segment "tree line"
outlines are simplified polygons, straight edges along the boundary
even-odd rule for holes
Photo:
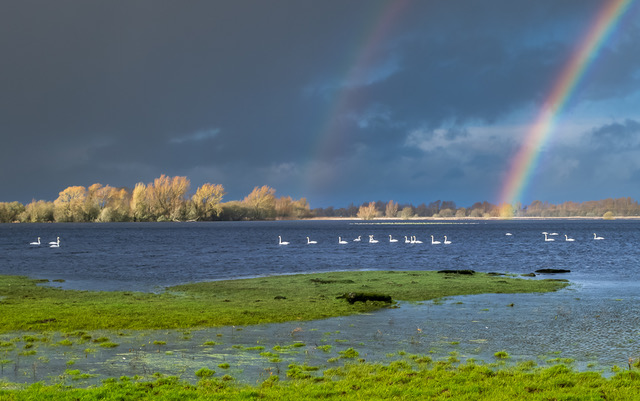
[[[162,175],[149,184],[137,183],[133,189],[117,188],[97,183],[88,187],[80,186],[71,186],[60,192],[58,198],[53,201],[35,200],[25,205],[19,202],[0,202],[0,222],[118,222],[141,221],[197,221],[230,220],[295,219],[312,217],[307,200],[303,198],[295,200],[288,196],[279,198],[275,196],[275,189],[267,186],[257,187],[241,201],[221,202],[225,193],[223,185],[207,183],[197,188],[194,194],[189,195],[190,183],[189,179],[180,176],[172,177]]]
[[[474,203],[471,207],[456,207],[455,202],[438,200],[428,204],[424,203],[417,206],[410,204],[397,204],[393,200],[386,202],[381,201],[364,203],[358,207],[352,203],[347,208],[337,208],[332,207],[311,209],[312,214],[317,217],[333,217],[356,218],[368,220],[381,217],[406,219],[415,218],[502,218],[525,217],[625,217],[640,216],[640,205],[631,197],[613,199],[611,198],[596,201],[576,202],[565,202],[557,204],[535,200],[529,205],[524,205],[520,203],[495,205],[486,201]]]
[[[552,203],[535,200],[529,206],[518,203],[497,205],[487,202],[477,202],[469,207],[457,207],[456,202],[439,200],[418,205],[397,203],[392,200],[388,201],[366,202],[357,206],[352,203],[347,208],[336,208],[332,207],[311,209],[305,198],[294,200],[290,196],[276,197],[274,188],[266,186],[257,187],[241,201],[222,202],[225,192],[222,185],[206,183],[196,189],[195,193],[189,194],[190,182],[186,177],[162,175],[149,184],[137,183],[133,189],[113,187],[97,183],[88,187],[74,186],[63,189],[55,201],[35,200],[25,205],[19,202],[0,202],[0,223],[17,222],[117,222],[140,221],[192,221],[294,219],[334,217],[356,218],[368,220],[382,217],[403,219],[420,218],[500,218],[523,217],[585,217],[640,216],[640,204],[631,198],[606,199],[597,201]]]

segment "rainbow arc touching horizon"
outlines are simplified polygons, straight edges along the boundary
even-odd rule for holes
[[[499,198],[501,205],[512,204],[519,201],[536,167],[542,149],[553,130],[555,124],[580,80],[589,66],[597,56],[598,52],[621,17],[629,7],[633,0],[613,0],[603,2],[602,8],[591,25],[580,43],[560,72],[535,121],[528,132],[520,148],[513,158],[501,191]]]

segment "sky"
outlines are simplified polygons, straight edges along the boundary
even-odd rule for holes
[[[448,199],[465,208],[478,201],[498,202],[514,158],[559,76],[605,4],[601,0],[376,1],[362,0],[186,1],[140,0],[135,1],[25,0],[2,3],[0,30],[0,201],[54,200],[68,186],[98,184],[133,188],[137,182],[149,183],[162,174],[189,177],[192,191],[204,183],[222,184],[226,191],[223,201],[240,200],[256,186],[267,185],[276,189],[276,196],[306,197],[312,208],[382,200],[417,204]],[[517,200],[526,205],[537,199],[554,203],[628,197],[640,200],[640,1],[632,1],[591,59],[539,151],[539,160]]]

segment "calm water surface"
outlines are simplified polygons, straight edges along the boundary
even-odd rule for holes
[[[389,360],[389,354],[401,350],[446,359],[453,351],[460,359],[475,358],[493,363],[495,351],[507,350],[515,360],[533,359],[540,362],[560,357],[576,359],[576,368],[606,371],[613,365],[626,366],[628,358],[640,358],[640,312],[638,307],[640,268],[640,222],[633,220],[597,221],[548,220],[544,221],[501,221],[421,224],[348,221],[319,221],[200,223],[38,224],[0,225],[0,274],[20,274],[36,278],[63,279],[65,288],[100,290],[134,290],[153,291],[184,282],[325,271],[377,269],[415,270],[468,269],[485,272],[529,273],[541,268],[570,269],[571,273],[560,276],[573,282],[570,288],[551,294],[491,294],[449,298],[441,304],[400,304],[400,308],[380,311],[372,314],[310,322],[264,325],[251,327],[196,330],[186,335],[181,331],[131,332],[117,339],[121,346],[113,350],[101,350],[85,359],[80,349],[76,368],[108,376],[131,375],[162,371],[193,379],[193,370],[227,361],[232,367],[227,373],[252,381],[283,369],[292,361],[331,366],[327,359],[352,346],[367,360]],[[37,365],[26,361],[6,367],[2,376],[12,381],[33,381],[65,370],[71,349],[48,353],[49,363]],[[260,351],[246,352],[232,346],[264,344],[266,349],[299,341],[306,345],[295,352],[283,354],[280,364],[259,356]],[[47,243],[61,237],[61,248],[28,245],[39,236]],[[404,236],[417,236],[424,244],[404,244]],[[441,242],[446,234],[452,244],[431,245],[431,235]],[[553,242],[545,242],[543,232],[558,233]],[[334,348],[327,354],[316,346],[329,344]],[[208,339],[221,344],[208,348],[201,346]],[[154,340],[167,340],[167,346],[152,346]],[[278,246],[278,235],[291,245]],[[368,236],[373,235],[380,243],[368,244]],[[307,245],[307,235],[318,244]],[[389,243],[389,234],[401,241]],[[576,241],[564,242],[565,233]],[[338,244],[339,235],[350,243]],[[606,239],[593,241],[593,233]],[[361,235],[363,242],[351,241]]]

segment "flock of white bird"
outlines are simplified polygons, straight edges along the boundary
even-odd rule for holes
[[[408,244],[422,244],[424,241],[418,240],[416,236],[404,236],[404,242]],[[438,244],[451,244],[453,241],[448,240],[447,236],[444,236],[444,240],[443,242],[436,240],[432,234],[431,237],[431,244],[435,245]],[[282,237],[278,235],[278,245],[288,245],[291,243],[287,241],[282,241]],[[379,240],[375,239],[373,235],[369,235],[369,239],[368,242],[374,244],[379,242]],[[306,237],[307,241],[307,245],[317,244],[318,242],[309,238],[311,237]],[[343,240],[342,237],[338,237],[338,244],[348,244],[350,241]],[[392,235],[389,235],[389,243],[396,243],[400,241],[392,237]],[[358,236],[358,237],[352,240],[352,242],[362,242],[362,236]]]
[[[408,244],[422,244],[424,241],[418,240],[416,236],[404,236],[404,242]],[[452,242],[445,235],[443,242],[436,240],[432,234],[431,236],[431,244],[435,245],[440,244],[451,244]],[[557,236],[560,234],[553,232],[554,233],[542,232],[545,242],[552,242],[556,239],[548,237],[552,236]],[[278,245],[288,245],[291,243],[287,241],[282,241],[282,237],[278,235]],[[369,235],[369,239],[368,242],[374,244],[379,242],[379,240],[375,239],[373,235]],[[309,238],[311,237],[306,237],[307,241],[307,245],[317,244],[318,242]],[[400,241],[392,236],[393,235],[389,235],[389,243],[396,243]],[[338,244],[348,244],[350,241],[343,240],[342,237],[338,237]],[[593,237],[594,240],[604,240],[604,237],[599,236],[594,232]],[[565,233],[565,241],[570,242],[574,242],[576,239],[568,237]],[[362,242],[362,236],[359,236],[351,241],[353,242]],[[514,234],[506,233],[505,236],[511,236]]]
[[[50,248],[59,248],[60,246],[60,236],[59,238],[58,236],[56,241],[52,241],[48,243]],[[30,245],[36,246],[40,246],[41,244],[41,239],[42,238],[38,237],[36,242],[30,242]]]
[[[545,242],[552,242],[556,240],[553,238],[549,238],[549,236],[556,236],[559,234],[557,233],[552,233],[542,232],[545,238]],[[595,233],[593,233],[593,239],[596,240],[604,240],[604,237],[599,236]],[[570,238],[565,233],[565,241],[570,242],[574,242],[575,240],[576,239]],[[508,232],[507,235],[511,235]]]

